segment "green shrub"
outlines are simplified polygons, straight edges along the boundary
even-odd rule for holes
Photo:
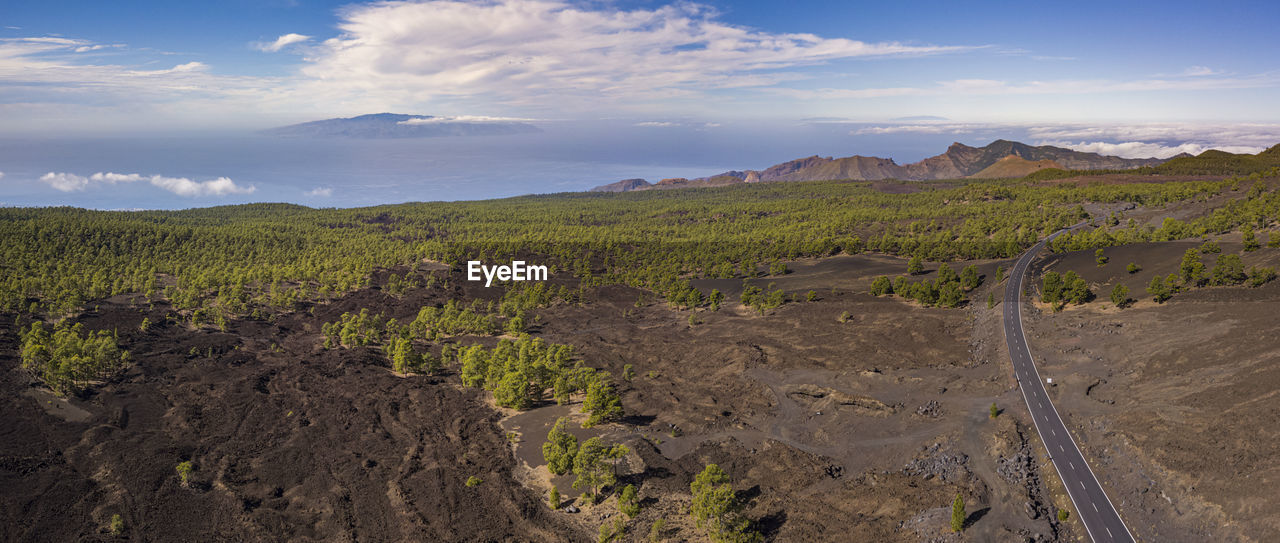
[[[638,495],[637,491],[634,485],[628,484],[623,488],[618,497],[619,509],[623,513],[629,518],[633,518],[638,515],[640,509]]]
[[[1116,307],[1121,308],[1128,304],[1129,297],[1128,299],[1129,288],[1122,284],[1116,284],[1111,291],[1110,298],[1112,302]]]
[[[194,471],[194,467],[192,461],[183,461],[175,466],[175,470],[179,477],[181,485],[185,487],[190,486],[190,479],[191,475]]]

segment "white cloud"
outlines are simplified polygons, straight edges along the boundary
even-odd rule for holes
[[[158,176],[153,176],[149,179],[153,185],[182,196],[202,196],[207,195],[222,196],[232,194],[249,194],[255,191],[256,187],[240,187],[227,177],[220,177],[213,180],[198,182],[185,178],[173,178]]]
[[[536,119],[508,117],[482,116],[468,115],[462,115],[458,116],[449,116],[415,117],[399,122],[396,124],[407,125],[436,124],[456,122],[463,123],[491,123],[522,122],[533,121]]]
[[[5,174],[3,173],[5,172],[0,172],[0,178],[3,178]]]
[[[140,174],[120,174],[109,172],[99,172],[87,177],[69,173],[49,172],[40,178],[41,181],[62,192],[73,192],[86,190],[92,185],[112,185],[120,183],[132,183],[140,181],[147,181],[152,185],[181,196],[223,196],[233,194],[251,194],[257,189],[253,186],[244,187],[225,177],[221,177],[206,181],[193,181],[187,178],[177,178],[158,175],[145,176]]]
[[[360,95],[386,103],[411,103],[454,97],[517,105],[562,105],[568,96],[584,101],[613,100],[623,97],[660,99],[696,95],[706,90],[766,86],[798,77],[781,71],[839,59],[929,55],[967,50],[972,48],[823,38],[812,34],[772,33],[719,22],[713,9],[685,2],[652,9],[621,10],[557,1],[501,0],[475,3],[439,0],[422,2],[391,1],[351,7],[342,12],[341,35],[315,46],[302,73],[311,78],[308,92]]]
[[[1280,142],[1280,124],[1260,123],[1149,123],[1126,125],[1085,125],[1077,124],[1055,125],[1035,125],[1028,128],[1028,132],[1032,138],[1045,141],[1076,141],[1091,142],[1101,141],[1159,143],[1169,147],[1190,143],[1201,145],[1205,149],[1264,149]]]
[[[681,123],[672,122],[668,121],[646,121],[634,123],[634,126],[641,127],[673,127],[682,126]]]
[[[311,190],[304,193],[305,196],[314,197],[328,197],[332,196],[333,189],[328,187],[316,187]]]
[[[1114,143],[1102,142],[1056,142],[1050,141],[1038,143],[1072,149],[1077,151],[1090,152],[1127,158],[1168,158],[1183,153],[1197,155],[1209,149],[1214,149],[1234,153],[1244,153],[1255,154],[1265,149],[1265,147],[1223,145],[1208,145],[1196,143],[1185,143],[1174,145],[1165,145],[1160,143],[1138,142],[1134,141]]]
[[[1217,75],[1221,74],[1222,72],[1213,70],[1210,68],[1203,66],[1192,66],[1183,71],[1181,75],[1189,77],[1197,77]]]
[[[874,126],[857,129],[850,132],[851,135],[878,135],[903,133],[926,134],[944,134],[948,133],[959,134],[971,133],[976,129],[975,125],[965,124],[904,124],[900,125]]]
[[[114,120],[139,122],[158,113],[188,118],[194,114],[212,118],[225,117],[228,113],[261,111],[279,103],[269,101],[281,91],[282,78],[214,75],[204,63],[194,61],[178,63],[167,68],[154,68],[101,62],[102,58],[115,58],[115,50],[125,48],[119,44],[102,47],[88,40],[57,37],[29,37],[25,38],[0,38],[0,109],[0,115],[13,124],[25,119],[33,126],[70,122],[83,125],[86,120],[107,123]],[[104,119],[103,113],[116,113],[117,119]]]
[[[70,192],[83,190],[88,187],[89,181],[87,178],[73,174],[49,172],[41,177],[40,181],[48,184],[55,189],[64,192]]]
[[[303,35],[295,33],[289,33],[280,36],[273,42],[260,42],[253,44],[253,47],[264,52],[277,52],[288,46],[304,42],[310,40],[310,36]]]
[[[1017,82],[983,79],[960,79],[936,82],[933,86],[921,87],[894,87],[853,89],[837,88],[804,89],[790,88],[774,88],[769,90],[777,94],[806,100],[814,99],[844,100],[912,96],[971,96],[994,95],[1006,96],[1019,95],[1064,95],[1130,92],[1215,90],[1275,87],[1280,85],[1280,77],[1274,72],[1245,77],[1234,77],[1156,78],[1121,81],[1113,80],[1062,80]]]
[[[120,183],[128,183],[140,181],[147,178],[139,174],[118,174],[110,172],[99,172],[90,176],[90,180],[94,182],[113,184]]]

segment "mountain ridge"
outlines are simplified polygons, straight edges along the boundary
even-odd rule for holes
[[[390,113],[376,113],[344,118],[333,118],[307,122],[273,128],[261,131],[261,134],[290,137],[344,137],[368,139],[500,135],[541,132],[540,128],[523,122],[503,120],[471,120],[465,117],[460,118]]]
[[[759,182],[838,180],[858,180],[869,181],[887,179],[918,180],[958,179],[982,175],[997,177],[1020,177],[1041,169],[1054,168],[1082,170],[1101,169],[1131,169],[1162,164],[1164,158],[1130,159],[1045,145],[1033,146],[1014,141],[998,139],[983,147],[972,147],[959,142],[952,143],[944,153],[901,166],[892,159],[857,155],[839,158],[814,155],[776,164],[762,170],[731,171],[695,179],[668,179],[658,183],[635,179],[593,187],[592,192],[622,192],[702,186],[719,186],[740,183]],[[1019,160],[1005,160],[1014,156]]]

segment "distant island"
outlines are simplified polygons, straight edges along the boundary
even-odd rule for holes
[[[509,119],[463,116],[459,117],[416,115],[388,113],[376,113],[347,118],[336,118],[314,121],[269,129],[260,132],[267,135],[294,137],[344,137],[368,139],[508,135],[541,132],[539,128],[527,123]]]
[[[597,192],[626,192],[642,190],[729,185],[739,183],[783,181],[850,180],[931,180],[969,178],[981,179],[1022,177],[1043,169],[1084,170],[1115,169],[1122,170],[1158,165],[1167,161],[1158,158],[1129,159],[1050,146],[1033,146],[1014,141],[997,140],[983,147],[973,147],[956,142],[944,153],[915,163],[900,165],[890,158],[855,156],[840,158],[812,156],[778,164],[762,170],[730,171],[697,179],[672,178],[653,183],[640,179],[628,179],[596,187],[590,190]]]

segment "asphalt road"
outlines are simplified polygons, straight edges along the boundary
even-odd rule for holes
[[[1063,229],[1042,241],[1021,256],[1010,273],[1006,287],[1003,320],[1007,344],[1013,366],[1024,398],[1037,430],[1066,489],[1074,506],[1073,516],[1077,514],[1094,542],[1130,542],[1134,539],[1087,463],[1046,393],[1045,382],[1036,368],[1027,343],[1021,320],[1021,297],[1026,271],[1030,263],[1049,241],[1069,229]]]

